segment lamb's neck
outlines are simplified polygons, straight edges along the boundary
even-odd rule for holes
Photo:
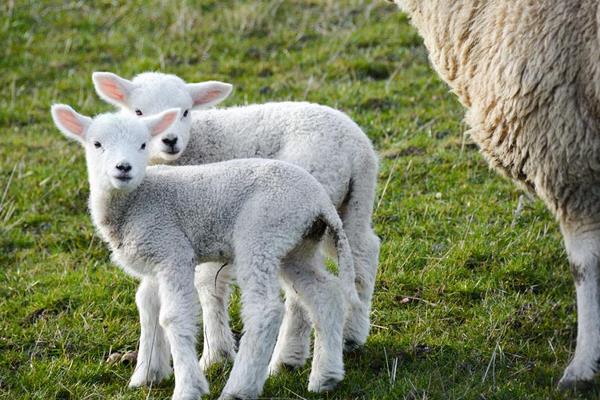
[[[119,247],[123,236],[122,229],[124,222],[125,215],[135,195],[135,191],[133,192],[125,193],[114,190],[103,190],[102,188],[95,186],[90,181],[90,187],[89,208],[93,223],[104,240],[113,247]]]

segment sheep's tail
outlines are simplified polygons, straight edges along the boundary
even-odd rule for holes
[[[338,271],[339,277],[342,282],[345,295],[349,304],[352,305],[360,301],[356,288],[355,279],[355,269],[351,249],[345,232],[343,229],[343,225],[334,207],[332,205],[322,212],[321,217],[323,221],[329,229],[336,248],[338,259]]]

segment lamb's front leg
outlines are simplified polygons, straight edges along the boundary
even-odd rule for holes
[[[197,333],[197,324],[199,315],[198,299],[193,281],[194,270],[193,266],[182,268],[167,266],[158,274],[157,279],[159,286],[160,312],[159,321],[164,330],[170,346],[173,359],[173,366],[175,377],[175,387],[172,400],[197,400],[201,395],[209,393],[208,383],[199,367],[195,348]]]
[[[142,280],[136,294],[136,302],[140,317],[141,330],[140,341],[135,371],[130,380],[129,387],[137,387],[157,383],[171,374],[172,370],[170,366],[170,351],[162,328],[159,324],[159,314],[160,306],[158,298],[158,285],[154,279],[146,278]]]
[[[593,379],[599,367],[600,353],[600,230],[587,230],[583,233],[577,233],[563,225],[562,229],[573,276],[575,281],[577,300],[577,340],[575,354],[559,383],[559,387],[568,388],[587,383]]]
[[[242,315],[244,326],[244,333],[240,342],[239,349],[230,376],[219,399],[253,399],[259,397],[267,377],[269,360],[273,350],[281,322],[283,310],[276,270],[279,262],[267,263],[263,257],[257,257],[257,259],[249,262],[241,259],[237,269],[237,282],[241,289]]]
[[[232,272],[232,266],[213,262],[202,264],[196,267],[196,276],[195,283],[198,293],[202,310],[204,344],[200,364],[201,369],[205,371],[213,364],[229,359],[234,361],[236,353],[235,341],[229,325],[229,318],[228,307],[231,290]]]

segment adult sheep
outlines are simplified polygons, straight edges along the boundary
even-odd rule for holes
[[[578,327],[576,352],[558,385],[564,389],[592,380],[600,365],[600,47],[598,28],[600,13],[598,1],[586,0],[569,1],[553,0],[528,1],[438,0],[396,0],[397,5],[410,16],[413,24],[423,37],[434,68],[450,86],[467,109],[466,120],[471,129],[470,134],[480,147],[483,155],[493,167],[542,199],[559,222],[575,282],[577,295]]]

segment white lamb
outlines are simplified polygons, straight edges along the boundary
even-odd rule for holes
[[[297,166],[274,160],[238,160],[202,166],[169,167],[165,166],[147,167],[150,153],[146,147],[152,137],[161,135],[182,117],[180,110],[169,110],[152,117],[138,118],[125,113],[101,115],[93,119],[80,115],[68,106],[54,105],[51,112],[56,126],[67,136],[80,142],[85,148],[90,187],[89,205],[92,219],[100,234],[111,248],[114,261],[130,274],[142,280],[136,298],[141,324],[140,346],[136,369],[130,381],[132,387],[158,382],[170,374],[169,360],[172,354],[175,379],[174,399],[195,399],[208,392],[208,384],[199,367],[195,350],[198,312],[194,275],[195,265],[208,261],[233,263],[242,294],[242,316],[245,330],[232,371],[220,398],[257,398],[267,377],[269,359],[274,347],[283,309],[278,278],[307,310],[316,329],[315,350],[308,390],[319,392],[330,389],[343,378],[343,326],[348,302],[360,302],[354,287],[354,272],[351,252],[340,220],[326,192],[312,176]],[[341,278],[349,289],[344,292],[338,279],[314,262],[321,237],[327,227],[333,234],[338,252]]]
[[[151,151],[152,162],[179,165],[202,164],[240,158],[269,158],[283,160],[297,165],[308,171],[323,185],[340,214],[352,251],[355,267],[356,285],[362,304],[353,309],[346,325],[344,335],[347,346],[363,345],[368,335],[371,302],[377,268],[380,242],[372,229],[371,220],[378,166],[377,158],[370,141],[358,126],[345,114],[324,106],[302,102],[287,102],[191,112],[190,110],[217,104],[231,93],[231,85],[216,81],[188,84],[176,76],[158,73],[142,73],[130,81],[111,73],[97,72],[92,75],[96,91],[105,101],[138,115],[152,115],[172,107],[180,107],[185,110],[182,118],[167,133],[152,140]],[[227,307],[229,294],[228,289],[232,276],[229,271],[223,270],[215,284],[215,274],[222,264],[213,264],[199,269],[197,280],[202,308],[204,315],[204,351],[200,361],[203,370],[225,357],[234,358],[235,344],[228,323]],[[283,364],[297,367],[303,365],[309,355],[310,322],[305,316],[295,297],[287,297],[286,311],[270,370],[274,373]],[[315,256],[313,269],[323,264],[322,257]]]

